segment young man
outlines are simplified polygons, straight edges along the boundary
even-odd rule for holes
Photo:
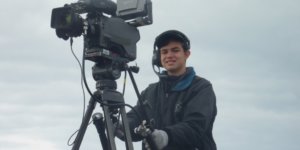
[[[135,111],[131,111],[127,114],[133,141],[142,140],[142,136],[137,132],[133,132],[136,127],[141,127],[141,120],[148,118],[152,127],[154,130],[150,135],[158,149],[169,150],[216,150],[216,145],[214,141],[212,133],[213,125],[217,112],[216,103],[216,98],[211,83],[207,80],[196,75],[192,67],[186,67],[186,62],[190,55],[190,43],[188,38],[182,33],[176,30],[171,30],[164,32],[157,37],[154,44],[155,50],[154,49],[153,65],[164,68],[166,70],[162,72],[157,72],[160,80],[156,83],[150,84],[141,94],[142,104],[138,103],[135,107]],[[144,148],[145,144],[143,144],[143,150]]]

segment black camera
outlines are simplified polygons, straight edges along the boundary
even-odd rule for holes
[[[121,71],[128,71],[136,92],[139,98],[139,94],[132,76],[131,72],[138,70],[128,66],[127,63],[136,59],[136,43],[140,40],[140,35],[137,27],[152,24],[152,5],[151,0],[117,0],[117,3],[110,0],[79,0],[78,2],[64,5],[64,7],[55,8],[52,10],[51,23],[51,27],[55,29],[58,37],[65,40],[83,35],[84,43],[83,42],[84,49],[82,65],[82,75],[83,79],[91,98],[74,143],[72,150],[78,150],[80,146],[94,108],[96,103],[99,102],[103,108],[104,116],[103,123],[94,124],[101,127],[96,129],[98,131],[103,149],[116,150],[114,139],[113,119],[110,115],[118,113],[120,114],[125,135],[126,148],[132,150],[133,148],[128,121],[126,117],[125,104],[123,96],[120,92],[116,91],[117,87],[116,80],[120,77]],[[96,86],[97,91],[92,94],[87,85],[85,74],[84,64],[85,60],[90,60],[96,62],[92,69],[93,74],[93,78],[97,81]],[[81,16],[86,13],[86,17]]]
[[[126,62],[132,61],[136,59],[136,43],[139,41],[140,37],[137,27],[152,24],[152,5],[151,0],[117,0],[117,3],[110,0],[79,0],[78,2],[64,5],[64,7],[55,8],[52,10],[51,23],[52,28],[56,29],[56,35],[60,38],[66,40],[71,37],[77,37],[83,35],[84,37],[84,50],[86,59],[91,60],[96,62],[103,57],[109,59],[118,59],[119,61]],[[86,17],[84,19],[81,15],[86,13]]]

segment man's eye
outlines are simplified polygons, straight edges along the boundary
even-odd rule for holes
[[[161,51],[161,54],[167,54],[167,51]]]
[[[172,49],[172,52],[179,52],[181,50],[177,48],[176,49]]]

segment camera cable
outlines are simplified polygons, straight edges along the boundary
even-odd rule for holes
[[[76,55],[73,49],[73,38],[70,38],[70,47],[72,54],[74,57],[79,66],[81,71],[80,76],[81,74],[81,80],[80,78],[81,83],[81,87],[83,96],[83,113],[82,120],[84,117],[85,111],[86,99],[84,87],[83,74],[82,72],[83,68],[80,62],[80,61]],[[72,134],[71,135],[68,140],[67,143],[68,146],[72,146],[74,144],[75,140],[72,141],[72,143],[70,143],[71,140],[74,135],[78,133],[79,129],[78,129]],[[93,122],[88,123],[90,124]]]

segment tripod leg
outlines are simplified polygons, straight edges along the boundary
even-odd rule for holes
[[[101,113],[95,113],[92,118],[93,118],[93,122],[96,128],[99,135],[100,140],[103,150],[109,150],[108,147],[108,142],[105,131],[105,125],[103,117],[103,114]]]
[[[123,122],[123,127],[125,135],[126,149],[129,150],[133,150],[133,146],[130,133],[128,121],[126,117],[126,114],[124,106],[124,99],[122,94],[121,93],[114,90],[106,89],[100,91],[101,96],[103,112],[105,117],[106,128],[108,141],[110,143],[108,143],[110,150],[115,150],[116,148],[115,142],[114,137],[115,139],[114,127],[111,116],[111,112],[114,112],[111,110],[118,108],[120,109],[119,112],[122,118]],[[119,104],[117,105],[111,105],[113,104]]]
[[[104,115],[106,119],[107,134],[108,140],[110,147],[111,150],[115,150],[116,149],[114,137],[115,137],[113,128],[113,124],[111,120],[111,117],[109,111],[109,107],[107,106],[103,106]],[[123,128],[125,135],[126,150],[133,150],[133,146],[131,137],[129,127],[128,120],[126,114],[126,112],[124,106],[120,108],[120,112],[122,119]]]
[[[96,103],[96,102],[91,96],[88,107],[87,106],[87,110],[85,114],[79,130],[75,140],[74,144],[72,148],[72,150],[79,150],[81,143],[85,133],[90,119],[93,111],[95,107]]]
[[[109,107],[104,105],[103,108],[103,110],[106,121],[105,120],[107,132],[108,144],[106,145],[108,145],[110,150],[116,150],[116,147],[114,137],[113,123],[112,123],[110,114],[109,111],[110,113]]]
[[[130,132],[128,120],[126,114],[126,112],[124,106],[120,108],[120,113],[122,118],[124,131],[125,135],[125,141],[127,150],[133,150],[133,146],[131,137]]]

